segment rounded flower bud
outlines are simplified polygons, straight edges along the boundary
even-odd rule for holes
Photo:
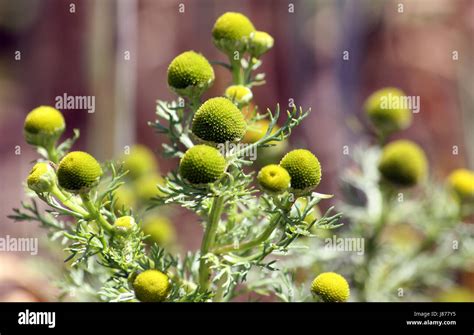
[[[26,117],[24,125],[24,133],[27,143],[38,146],[48,147],[57,140],[65,130],[65,121],[61,112],[54,108],[49,106],[41,106],[32,110]]]
[[[117,211],[124,209],[126,210],[131,209],[135,207],[135,195],[134,193],[129,186],[125,185],[122,185],[113,192],[114,200],[115,200],[114,205],[114,210]]]
[[[156,197],[163,196],[163,194],[158,187],[159,186],[164,184],[164,180],[160,175],[155,173],[154,173],[144,175],[139,178],[133,183],[135,191],[137,195],[140,200],[145,202],[151,199]]]
[[[411,124],[412,118],[412,112],[407,108],[403,108],[403,98],[406,96],[404,92],[396,88],[385,88],[375,92],[368,97],[364,105],[364,108],[370,121],[380,132],[387,135],[396,131],[405,129]]]
[[[94,157],[85,152],[79,151],[71,152],[64,157],[59,164],[57,174],[59,185],[66,190],[75,193],[80,193],[88,191],[97,184],[103,173],[100,165]]]
[[[38,193],[50,192],[53,188],[56,182],[56,174],[54,170],[49,163],[45,162],[39,162],[34,165],[27,179],[27,184],[30,189]]]
[[[137,299],[143,302],[161,302],[165,300],[171,288],[168,276],[165,274],[157,270],[147,270],[137,275],[133,283],[133,288]]]
[[[332,272],[327,272],[319,275],[314,279],[311,286],[311,290],[313,294],[319,296],[323,301],[328,302],[344,302],[348,300],[350,295],[350,289],[348,283],[344,277],[339,274]]]
[[[127,177],[128,176],[133,179],[135,179],[141,176],[156,170],[157,168],[157,162],[155,156],[152,151],[145,146],[141,145],[136,145],[131,148],[130,153],[123,156],[123,164],[124,170],[128,171]]]
[[[247,87],[243,85],[232,85],[227,88],[225,92],[225,96],[239,106],[243,106],[249,103],[253,97],[252,91]]]
[[[256,30],[251,21],[243,14],[234,12],[226,12],[217,19],[212,31],[213,40],[216,47],[225,53],[232,54],[236,51],[241,52],[245,50],[247,42],[249,39],[251,33]]]
[[[448,178],[448,185],[454,192],[460,201],[470,201],[474,200],[474,172],[466,169],[457,169],[450,174]]]
[[[280,166],[275,164],[271,164],[264,167],[260,170],[258,174],[257,179],[261,187],[267,192],[276,194],[281,193],[287,190],[290,186],[290,176],[287,171],[287,170]]]
[[[251,33],[249,44],[249,53],[254,57],[258,58],[269,50],[273,47],[274,41],[273,37],[267,33],[262,31],[256,31]]]
[[[182,177],[192,184],[205,184],[214,182],[220,179],[224,174],[226,167],[226,160],[216,148],[205,145],[196,145],[186,151],[180,162],[179,171]]]
[[[206,58],[202,55],[193,51],[187,51],[177,56],[170,64],[168,68],[168,85],[178,94],[184,96],[199,96],[208,88],[213,84],[215,76],[214,75],[214,70]]]
[[[161,246],[166,246],[174,242],[176,237],[176,233],[173,225],[170,220],[165,217],[156,215],[145,217],[143,225],[143,231],[145,235],[149,235],[146,240],[149,242],[154,242]]]
[[[307,193],[313,189],[320,183],[321,177],[321,167],[317,158],[310,151],[303,149],[299,149],[288,152],[280,161],[280,165],[287,170],[291,178],[291,188],[299,194]]]
[[[394,184],[402,186],[413,186],[423,179],[427,174],[428,166],[426,157],[424,152],[416,143],[406,140],[399,140],[388,144],[384,147],[378,168],[382,176],[388,181]]]
[[[228,99],[223,97],[219,97],[215,98],[212,98],[203,103],[196,113],[193,120],[192,127],[192,131],[200,140],[216,143],[234,142],[239,140],[244,136],[246,129],[246,123],[242,114],[238,108]]]
[[[115,220],[114,225],[117,231],[121,232],[125,232],[130,230],[134,228],[136,225],[135,219],[131,216],[123,216]]]

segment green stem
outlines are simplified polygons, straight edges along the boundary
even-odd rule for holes
[[[80,196],[82,200],[84,205],[87,209],[89,212],[90,216],[96,220],[100,225],[103,229],[110,233],[114,232],[113,231],[113,228],[105,219],[100,212],[92,202],[88,193],[81,193]]]
[[[209,287],[210,272],[210,268],[208,263],[204,258],[212,247],[215,241],[215,237],[217,230],[219,221],[223,210],[224,204],[224,197],[220,196],[216,196],[213,201],[210,212],[209,219],[205,228],[204,236],[202,241],[200,253],[201,257],[199,269],[199,281],[200,287],[202,291],[206,291]]]
[[[52,163],[58,164],[59,163],[59,159],[57,150],[56,149],[55,142],[54,142],[46,146],[45,148],[47,152],[48,158]]]
[[[65,206],[71,210],[78,213],[84,217],[90,216],[89,215],[89,213],[80,206],[70,199],[73,199],[72,195],[66,195],[55,185],[54,184],[52,191],[51,189],[51,194],[55,197]]]
[[[236,85],[244,85],[244,79],[243,74],[241,70],[241,66],[240,59],[238,60],[234,60],[232,57],[231,59],[231,68],[233,80],[233,84]]]

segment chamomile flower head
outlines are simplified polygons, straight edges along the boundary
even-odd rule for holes
[[[154,242],[161,246],[166,246],[174,242],[176,238],[176,233],[173,225],[169,219],[163,216],[154,215],[150,215],[144,219],[143,226],[143,231],[145,235],[150,235],[146,238],[148,242]]]
[[[192,184],[205,184],[214,182],[220,179],[224,174],[226,167],[226,161],[222,154],[216,148],[206,145],[196,145],[186,151],[180,162],[179,171],[182,177]]]
[[[147,270],[137,275],[133,282],[133,288],[137,299],[143,302],[160,302],[164,301],[167,297],[171,288],[168,276],[165,274],[157,270]]]
[[[448,184],[450,188],[456,195],[458,199],[464,202],[467,201],[474,201],[474,171],[469,170],[465,169],[455,169],[448,177]]]
[[[266,191],[270,193],[278,194],[286,191],[290,187],[290,183],[291,179],[289,174],[287,170],[280,166],[275,164],[271,164],[262,168],[259,172],[257,178],[259,185]]]
[[[241,106],[247,105],[251,100],[253,97],[252,91],[247,87],[243,85],[232,85],[227,88],[225,92],[225,96],[230,100],[234,102],[236,105]]]
[[[344,277],[339,274],[332,272],[327,272],[319,275],[314,279],[311,286],[311,290],[313,294],[319,296],[323,301],[328,302],[344,302],[348,300],[350,295],[350,289],[348,283]]]
[[[80,193],[88,191],[97,184],[103,173],[100,165],[94,157],[85,152],[78,151],[68,153],[60,162],[57,172],[57,176],[59,184],[62,188],[73,193]]]
[[[380,132],[387,135],[399,130],[402,130],[406,128],[411,124],[412,118],[412,113],[409,108],[404,108],[403,104],[405,93],[399,89],[390,87],[376,91],[365,100],[364,108],[369,120]]]
[[[24,124],[24,133],[27,143],[34,145],[46,147],[57,140],[65,130],[65,121],[61,112],[54,108],[49,106],[41,106],[32,110],[26,117]]]
[[[383,149],[378,168],[384,179],[396,185],[409,187],[418,183],[426,177],[428,168],[427,159],[424,152],[416,143],[406,140],[397,140],[386,145]]]
[[[33,167],[27,179],[27,184],[30,189],[38,193],[43,193],[51,191],[56,183],[56,174],[54,170],[49,163],[45,162],[37,162]]]
[[[168,85],[178,94],[184,96],[199,96],[208,88],[213,84],[215,78],[214,71],[208,60],[202,55],[193,51],[186,51],[173,59],[168,68]]]
[[[249,43],[249,53],[254,57],[258,58],[272,48],[274,44],[274,40],[272,36],[265,32],[261,31],[255,31],[251,33]]]
[[[306,149],[298,149],[291,151],[284,156],[280,162],[280,165],[287,170],[291,178],[291,187],[295,193],[300,194],[306,193],[312,190],[320,183],[321,177],[321,168],[320,163],[316,156]]]
[[[234,142],[238,141],[244,136],[246,129],[246,123],[242,114],[238,108],[229,99],[222,97],[215,97],[217,98],[212,98],[203,103],[197,111],[192,122],[192,132],[200,139],[207,142],[217,143]]]
[[[124,170],[128,171],[127,177],[134,179],[149,173],[157,169],[157,162],[155,156],[152,151],[145,146],[141,145],[134,145],[130,150],[128,154],[123,155],[123,166]]]
[[[131,216],[122,216],[115,220],[114,225],[115,229],[119,232],[125,232],[130,230],[137,226],[134,218]]]
[[[156,197],[163,196],[163,194],[158,187],[159,186],[164,184],[164,180],[159,174],[155,173],[150,173],[142,176],[138,178],[133,182],[133,186],[135,190],[136,195],[140,200],[145,202],[150,200]]]
[[[121,209],[127,210],[132,208],[135,207],[135,194],[132,190],[128,185],[124,184],[118,188],[113,192],[114,200],[114,210],[116,211],[123,210]]]
[[[255,31],[255,28],[250,20],[244,14],[233,12],[226,12],[217,19],[213,28],[212,33],[214,43],[218,49],[228,54],[232,54],[236,51],[241,52],[245,50],[247,43],[250,38],[251,33]]]

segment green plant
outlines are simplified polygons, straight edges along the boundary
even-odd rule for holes
[[[201,104],[201,95],[214,82],[214,71],[205,57],[192,51],[181,54],[172,61],[168,70],[168,84],[181,98],[176,102],[157,101],[157,120],[150,124],[157,132],[165,134],[170,142],[163,145],[164,157],[180,158],[179,167],[162,179],[152,173],[155,168],[148,154],[138,149],[126,160],[123,167],[115,163],[100,164],[89,154],[82,152],[68,152],[78,135],[56,146],[57,136],[45,144],[41,138],[30,140],[42,157],[40,169],[34,169],[28,179],[36,182],[28,184],[36,197],[51,207],[47,212],[40,212],[35,198],[10,216],[17,221],[37,221],[49,229],[51,239],[60,241],[68,254],[66,260],[71,267],[61,284],[64,294],[74,292],[79,299],[113,301],[228,301],[252,291],[265,294],[265,287],[271,286],[275,295],[285,301],[311,299],[309,286],[297,295],[294,288],[295,279],[276,265],[279,257],[293,255],[295,241],[315,236],[310,231],[315,228],[327,230],[338,227],[341,214],[331,214],[332,208],[320,217],[310,216],[316,204],[332,196],[313,192],[321,180],[321,166],[316,156],[307,150],[300,149],[289,152],[279,164],[263,169],[258,179],[265,192],[260,193],[255,186],[255,173],[248,170],[254,162],[248,154],[254,151],[273,150],[275,144],[284,142],[309,113],[295,107],[286,112],[286,120],[280,120],[280,107],[261,113],[256,109],[247,116],[239,109],[250,102],[251,87],[263,84],[264,74],[253,75],[261,64],[260,56],[273,46],[271,35],[255,31],[252,23],[242,14],[226,13],[217,20],[213,30],[214,44],[229,57],[229,63],[218,63],[231,71],[233,86],[244,87],[245,95],[241,97],[237,89],[226,90],[233,98],[215,97]],[[172,255],[153,241],[164,235],[152,227],[142,226],[142,215],[128,206],[133,202],[123,197],[130,183],[142,183],[136,188],[146,191],[142,198],[152,197],[148,210],[174,204],[195,213],[202,224],[204,231],[200,251],[186,253],[184,257]],[[250,143],[240,143],[248,128],[258,125],[265,121],[265,129]],[[45,109],[38,116],[40,120],[51,111]],[[303,208],[295,204],[302,200],[307,205]],[[269,180],[276,171],[277,181]],[[279,285],[282,278],[285,284],[288,290]],[[50,173],[53,165],[56,173]]]

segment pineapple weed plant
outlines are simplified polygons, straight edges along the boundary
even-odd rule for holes
[[[51,239],[58,239],[65,245],[71,267],[60,285],[65,294],[81,291],[83,300],[122,301],[229,301],[241,295],[253,292],[264,295],[273,294],[282,301],[310,301],[341,302],[349,300],[373,301],[427,300],[434,287],[447,287],[453,283],[451,271],[465,267],[474,250],[472,226],[462,221],[473,212],[474,192],[474,173],[468,170],[455,170],[444,185],[440,185],[428,177],[428,162],[422,149],[408,139],[386,143],[390,135],[409,126],[413,117],[409,109],[382,107],[382,101],[389,96],[405,96],[399,89],[389,88],[378,91],[368,98],[365,105],[366,113],[378,140],[376,145],[361,145],[352,150],[353,166],[343,175],[343,188],[347,200],[339,204],[350,224],[337,235],[345,239],[363,238],[366,250],[360,255],[326,248],[332,229],[339,227],[341,214],[331,214],[332,206],[324,215],[320,214],[317,203],[332,196],[313,192],[321,180],[322,172],[317,156],[305,149],[289,151],[279,160],[292,130],[310,113],[293,107],[279,127],[280,108],[262,113],[252,105],[252,87],[264,84],[264,74],[254,74],[261,64],[261,56],[273,46],[273,38],[265,32],[256,31],[250,20],[240,13],[226,13],[216,20],[212,33],[214,45],[228,57],[229,63],[215,62],[231,71],[233,84],[224,91],[224,97],[215,97],[202,102],[202,95],[214,82],[214,71],[207,59],[199,53],[188,51],[177,56],[168,67],[168,85],[180,97],[173,102],[157,101],[157,119],[149,125],[170,139],[163,146],[164,156],[181,160],[178,169],[164,178],[148,171],[156,168],[145,149],[137,146],[123,163],[108,163],[101,166],[92,156],[84,152],[68,152],[80,133],[58,145],[58,140],[65,128],[65,121],[60,112],[50,107],[40,107],[32,111],[25,120],[25,135],[27,142],[37,147],[42,158],[34,166],[27,180],[29,191],[52,208],[42,213],[34,200],[10,216],[19,221],[37,221],[49,229]],[[169,205],[183,207],[197,214],[201,219],[204,232],[200,250],[186,253],[184,257],[175,256],[164,246],[171,227],[161,221],[153,225],[143,224],[153,211],[165,212]],[[127,200],[130,185],[134,185],[149,202],[138,206]],[[255,162],[249,153],[258,152],[258,160],[265,163],[258,173],[250,168]],[[60,220],[64,216],[73,218],[75,222]]]
[[[156,192],[148,204],[148,210],[176,205],[196,213],[201,219],[204,231],[200,251],[188,253],[183,257],[173,255],[155,242],[146,244],[148,236],[142,228],[141,211],[133,210],[123,196],[128,180],[134,180],[148,164],[142,159],[125,159],[125,163],[110,162],[102,165],[87,152],[69,151],[80,133],[75,129],[73,138],[57,144],[65,128],[65,121],[61,113],[52,107],[42,106],[31,111],[26,118],[24,130],[26,141],[36,147],[42,158],[37,161],[27,179],[28,191],[50,207],[46,212],[40,210],[35,200],[23,204],[11,217],[18,221],[37,221],[50,230],[51,239],[60,240],[68,254],[66,261],[71,266],[61,284],[65,294],[82,291],[82,299],[107,301],[182,302],[227,301],[252,291],[247,279],[250,269],[260,268],[268,284],[274,280],[268,274],[279,270],[276,264],[277,256],[291,254],[294,242],[299,238],[311,235],[311,228],[330,229],[339,226],[340,214],[331,214],[332,208],[323,216],[309,222],[305,219],[317,203],[332,196],[314,192],[321,179],[321,166],[315,155],[306,149],[291,150],[282,159],[266,166],[256,173],[249,168],[254,162],[246,156],[255,151],[270,150],[286,139],[309,113],[295,107],[287,113],[282,125],[277,127],[281,109],[277,106],[275,112],[260,113],[257,107],[250,107],[253,86],[264,84],[264,74],[254,74],[261,64],[261,56],[273,46],[273,39],[269,34],[256,30],[248,18],[241,14],[228,12],[218,18],[212,32],[214,45],[228,56],[229,63],[218,63],[231,71],[233,84],[225,90],[224,97],[215,97],[202,102],[202,95],[214,82],[214,71],[207,59],[199,53],[188,51],[177,56],[168,66],[168,85],[180,98],[175,102],[158,101],[156,112],[158,119],[149,125],[169,138],[169,143],[163,145],[163,156],[180,159],[178,169],[153,183]],[[326,301],[346,301],[349,297],[349,285],[341,275],[328,273],[319,275],[307,292],[307,300],[313,297]],[[294,206],[298,199],[306,204],[305,208]],[[244,146],[241,142],[247,132],[251,134]],[[276,290],[276,295],[283,296],[283,292]]]

